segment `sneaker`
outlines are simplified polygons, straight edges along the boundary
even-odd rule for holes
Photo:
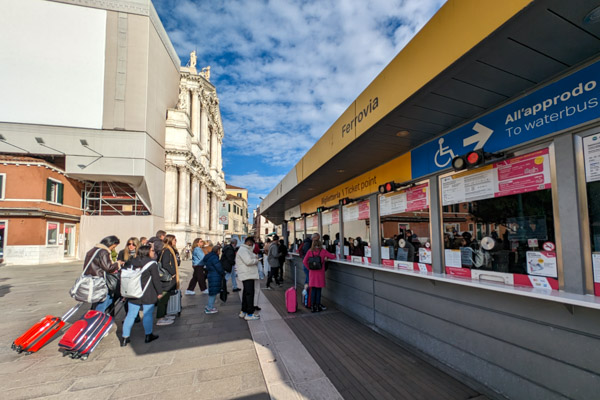
[[[242,311],[241,310],[238,316],[240,316],[238,317],[244,319],[246,316],[248,314]]]
[[[321,303],[318,307],[320,311],[323,311],[328,310],[326,309],[328,308],[323,305]]]
[[[185,293],[187,295],[194,295],[196,294],[195,291],[190,290],[186,290]]]
[[[270,287],[271,286],[267,287],[264,289],[270,290],[274,290]]]
[[[238,288],[237,288],[235,288],[234,287],[233,292],[238,292],[242,290]]]
[[[173,324],[174,322],[174,320],[172,319],[164,318],[164,317],[157,320],[156,325],[160,326],[164,326]]]
[[[167,315],[163,318],[167,319],[174,320],[176,319],[176,315],[170,314],[171,315]]]
[[[248,321],[252,320],[256,320],[260,319],[260,316],[255,314],[247,314],[244,319]]]
[[[200,293],[204,294],[208,294],[209,293],[208,289],[205,290]]]
[[[208,314],[214,314],[218,312],[219,311],[215,308],[210,308],[212,309],[205,308],[205,313]]]

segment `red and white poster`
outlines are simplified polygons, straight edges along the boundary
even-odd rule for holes
[[[499,197],[551,188],[548,148],[489,165],[475,170],[458,173],[442,179],[442,202],[444,206],[449,205],[495,197]]]
[[[380,215],[389,215],[421,210],[429,208],[428,185],[427,183],[416,186],[409,189],[384,195],[380,197]]]
[[[370,206],[369,201],[363,201],[358,204],[358,219],[360,220],[369,219],[370,215]]]

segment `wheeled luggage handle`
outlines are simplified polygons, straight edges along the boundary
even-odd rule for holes
[[[78,310],[83,303],[84,302],[79,302],[74,306],[61,317],[61,320],[65,322]]]

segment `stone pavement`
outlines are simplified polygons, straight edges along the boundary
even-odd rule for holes
[[[118,347],[124,311],[118,316],[117,330],[113,329],[86,361],[73,360],[58,353],[57,339],[48,344],[37,353],[32,355],[18,354],[9,348],[13,340],[46,314],[61,315],[76,303],[67,294],[81,268],[81,263],[32,266],[0,266],[0,312],[4,320],[0,326],[0,389],[3,399],[101,399],[142,398],[146,400],[169,397],[209,399],[269,399],[269,395],[253,341],[246,321],[237,318],[240,306],[240,298],[231,295],[226,305],[218,305],[220,313],[206,316],[203,311],[207,295],[185,296],[183,314],[172,326],[154,328],[160,338],[149,344],[143,342],[144,334],[141,323],[135,325],[131,335],[132,343],[126,348]],[[184,262],[182,280],[185,284],[191,268],[190,262]],[[83,306],[71,321],[75,320],[89,308]]]

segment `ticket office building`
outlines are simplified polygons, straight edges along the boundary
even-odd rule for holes
[[[600,203],[600,48],[577,36],[599,29],[583,22],[594,9],[592,2],[579,2],[567,11],[557,2],[514,2],[515,9],[496,19],[508,6],[449,1],[353,104],[341,118],[307,154],[260,205],[269,218],[283,224],[285,236],[296,241],[315,231],[327,236],[329,249],[339,255],[327,272],[326,300],[377,330],[410,345],[452,369],[488,386],[491,391],[510,398],[545,399],[561,398],[596,399],[600,383]],[[442,39],[439,32],[450,31],[477,36],[463,18],[474,13],[494,29],[465,53],[378,116],[361,133],[359,128],[351,139],[332,134],[349,119],[347,114],[364,109],[362,96],[374,99],[373,89],[381,90],[381,78],[390,86],[390,74],[403,60],[403,54],[418,45],[426,53],[432,37],[444,42],[440,46],[453,47],[452,38]],[[501,101],[484,101],[474,93],[480,90],[505,94]],[[546,62],[551,54],[554,61],[572,59],[561,68],[548,68]],[[534,56],[513,46],[535,36],[528,45]],[[467,113],[465,104],[478,104],[486,110]],[[523,90],[515,81],[517,76],[533,81]],[[545,20],[559,17],[569,22],[569,28]],[[542,51],[538,44],[550,37],[557,39]],[[412,55],[413,62],[425,63],[428,58]],[[463,88],[441,96],[447,86]],[[453,125],[448,115],[464,115]],[[380,108],[387,95],[377,95]],[[347,141],[336,149],[336,140]],[[394,148],[394,138],[403,143]],[[395,148],[400,156],[389,156]]]

